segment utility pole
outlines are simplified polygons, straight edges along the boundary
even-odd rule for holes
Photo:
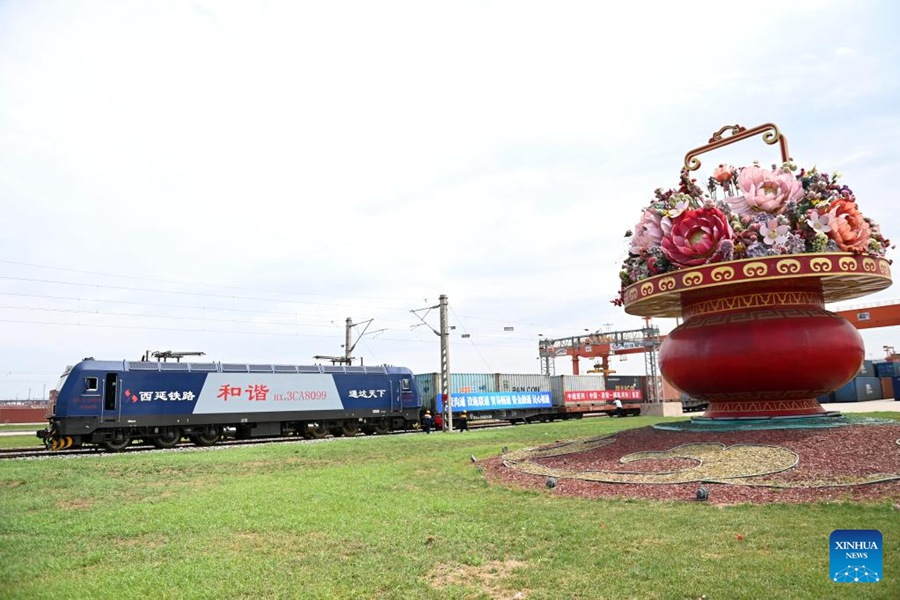
[[[353,325],[351,317],[346,317],[345,340],[345,357],[347,365],[352,365],[352,356],[351,354],[353,349],[351,346],[351,329]]]
[[[434,333],[440,337],[441,365],[441,392],[447,412],[447,430],[452,433],[452,401],[450,387],[449,342],[448,303],[447,295],[441,294],[439,298],[439,304],[421,309],[410,310],[410,312],[416,315],[422,323],[430,328]],[[439,309],[440,323],[440,331],[436,330],[428,324],[419,312],[426,310],[426,314],[434,309]]]
[[[448,413],[447,417],[448,431],[453,432],[453,420],[450,378],[449,347],[449,327],[447,314],[448,310],[448,297],[443,293],[439,298],[440,313],[441,363],[442,391],[443,396]]]

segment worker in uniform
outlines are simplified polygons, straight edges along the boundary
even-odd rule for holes
[[[433,424],[433,419],[430,411],[426,410],[421,420],[421,425],[426,434],[430,434]]]
[[[467,412],[463,412],[458,418],[458,428],[460,432],[464,431],[468,431],[468,417]]]
[[[615,397],[613,403],[615,407],[613,416],[620,417],[624,416],[623,410],[623,406],[621,400],[617,397]]]

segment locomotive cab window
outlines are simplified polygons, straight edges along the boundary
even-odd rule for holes
[[[98,391],[99,387],[99,379],[96,377],[85,377],[85,391],[90,392],[94,392]]]
[[[401,380],[401,390],[404,391],[410,391],[410,380],[405,378],[404,378],[402,379]]]

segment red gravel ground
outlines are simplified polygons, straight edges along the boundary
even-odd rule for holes
[[[781,446],[799,455],[799,463],[789,471],[757,478],[753,481],[791,485],[812,481],[837,483],[843,478],[880,474],[900,475],[900,425],[851,425],[839,428],[719,432],[682,432],[662,431],[647,427],[618,432],[612,444],[587,451],[533,461],[544,465],[579,471],[596,470],[610,471],[675,470],[695,465],[694,461],[678,458],[623,465],[618,462],[621,457],[635,452],[668,450],[680,445],[701,442],[717,442],[729,446],[736,444],[759,444]],[[879,483],[833,487],[800,487],[778,488],[713,483],[647,484],[604,483],[560,478],[551,493],[584,498],[632,498],[677,501],[696,501],[696,493],[701,484],[709,490],[709,502],[716,504],[802,503],[824,501],[900,502],[900,480]],[[545,476],[528,474],[504,465],[501,455],[481,462],[487,477],[493,483],[547,491]]]

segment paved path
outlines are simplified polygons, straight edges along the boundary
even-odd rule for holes
[[[891,411],[900,412],[900,401],[889,399],[879,400],[844,403],[828,403],[822,404],[823,408],[828,411],[835,411],[851,413],[862,412]]]

